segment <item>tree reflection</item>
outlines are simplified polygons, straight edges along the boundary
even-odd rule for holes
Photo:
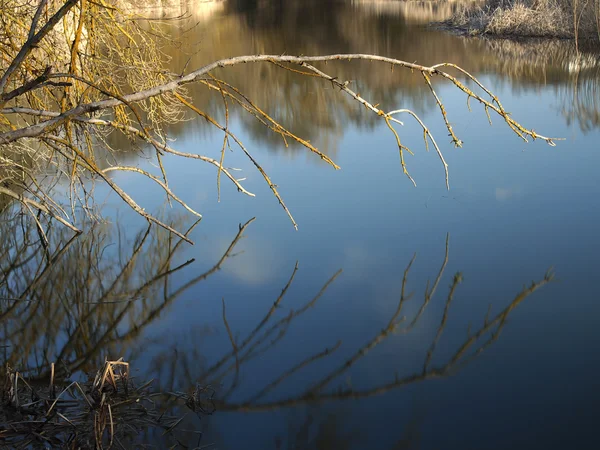
[[[556,91],[568,122],[578,123],[584,130],[598,128],[598,73],[587,66],[593,62],[597,66],[597,50],[582,48],[579,54],[572,43],[561,41],[519,41],[473,39],[412,25],[421,15],[434,18],[439,11],[431,2],[410,2],[378,12],[379,2],[365,2],[355,6],[342,2],[304,1],[231,1],[210,20],[200,22],[194,15],[187,24],[166,25],[183,45],[168,52],[174,56],[168,70],[180,72],[185,66],[196,67],[225,56],[253,53],[322,54],[345,52],[374,53],[426,64],[451,62],[478,76],[489,73],[497,74],[498,82],[509,80],[514,90],[529,90],[547,86]],[[269,63],[219,71],[214,73],[240,90],[277,121],[297,135],[311,140],[318,148],[331,156],[335,155],[344,132],[349,128],[373,129],[376,121],[350,100],[339,96],[320,80],[306,79]],[[376,70],[369,63],[357,62],[329,65],[329,71],[340,79],[350,80],[353,89],[388,109],[401,104],[415,110],[420,115],[437,107],[421,77],[406,71]],[[249,114],[237,114],[237,118],[252,138],[268,144],[268,150],[294,152],[299,147],[293,142],[287,143]],[[220,93],[195,85],[189,89],[194,102],[214,118],[224,115],[224,106]],[[175,124],[166,131],[175,136],[189,133],[192,128],[210,130],[200,119]],[[192,13],[200,14],[202,7],[200,3]]]
[[[220,269],[233,252],[250,221],[241,227],[227,250],[209,270],[187,281],[177,289],[171,290],[170,283],[172,275],[195,261],[190,260],[174,266],[173,261],[182,241],[149,225],[132,240],[127,240],[121,229],[107,224],[91,223],[82,235],[69,237],[65,230],[47,223],[43,230],[15,215],[1,222],[2,234],[5,238],[0,244],[2,275],[0,282],[0,334],[4,362],[18,369],[30,379],[47,380],[51,363],[57,361],[58,376],[67,376],[75,371],[91,372],[102,365],[104,354],[125,354],[135,347],[136,339],[182,294]],[[196,227],[197,222],[188,228],[187,235]]]
[[[276,347],[280,347],[293,322],[301,322],[302,317],[308,310],[318,307],[318,302],[340,274],[341,270],[332,276],[315,296],[311,297],[300,307],[277,319],[277,311],[281,309],[286,296],[291,289],[298,269],[297,264],[287,283],[264,316],[244,337],[236,338],[237,334],[228,324],[224,301],[222,321],[232,349],[211,363],[193,350],[182,350],[181,343],[188,340],[179,335],[153,358],[152,370],[164,391],[175,391],[196,386],[195,396],[200,386],[210,386],[217,390],[208,403],[218,412],[248,413],[309,407],[306,423],[296,422],[290,426],[289,436],[275,438],[276,448],[302,449],[347,448],[348,436],[340,418],[327,414],[317,420],[319,405],[346,400],[358,400],[381,395],[431,379],[447,377],[456,373],[488,349],[499,337],[511,313],[532,294],[552,280],[554,275],[549,270],[541,280],[524,287],[509,303],[493,316],[488,312],[479,325],[469,330],[466,336],[443,362],[436,364],[434,356],[443,338],[452,304],[463,278],[461,273],[455,274],[447,292],[441,295],[440,283],[447,268],[449,256],[449,239],[448,235],[443,262],[433,282],[428,282],[418,308],[412,316],[405,315],[406,304],[414,296],[408,292],[408,280],[416,254],[403,271],[396,308],[384,327],[332,368],[312,381],[315,370],[307,368],[333,357],[343,345],[341,340],[333,345],[315,351],[310,355],[298,360],[280,373],[272,373],[264,382],[250,374],[250,387],[240,388],[246,365]],[[365,388],[356,388],[345,385],[342,381],[351,374],[354,366],[369,355],[375,348],[394,336],[398,339],[412,332],[427,314],[436,293],[445,298],[442,316],[431,341],[422,358],[422,364],[407,375],[387,374],[388,380]],[[398,441],[394,448],[410,448],[416,436],[416,431],[409,427],[408,434]],[[277,388],[295,383],[292,391],[301,391],[292,395],[277,394]],[[206,405],[206,398],[197,398],[197,405]],[[309,435],[307,428],[316,428],[317,432]]]
[[[444,334],[453,300],[462,281],[462,274],[456,273],[446,294],[443,314],[420,366],[407,376],[391,375],[387,381],[363,388],[340,385],[340,380],[349,375],[355,365],[388,339],[409,334],[427,314],[433,298],[437,295],[449,260],[449,236],[446,242],[444,259],[433,283],[428,283],[419,305],[410,318],[404,313],[410,298],[408,280],[416,254],[403,271],[395,310],[383,328],[362,345],[334,364],[328,371],[314,379],[306,378],[298,394],[277,396],[277,388],[285,385],[319,362],[327,361],[341,349],[342,341],[314,351],[278,373],[273,372],[266,381],[253,383],[253,392],[240,400],[239,389],[248,363],[282,345],[290,327],[315,308],[342,271],[334,273],[318,291],[299,307],[282,316],[280,311],[293,287],[299,265],[294,267],[288,281],[261,320],[243,338],[229,325],[225,299],[222,306],[222,320],[232,349],[213,361],[206,358],[198,346],[181,344],[196,341],[208,330],[200,325],[184,331],[184,335],[169,333],[150,342],[137,340],[180,295],[218,271],[237,253],[235,249],[252,220],[241,226],[222,256],[207,270],[173,289],[169,281],[175,273],[193,262],[189,260],[175,265],[175,256],[182,241],[150,226],[128,241],[119,228],[104,224],[91,224],[82,236],[69,237],[63,227],[53,228],[51,221],[41,230],[18,216],[7,217],[1,224],[4,239],[0,244],[2,272],[1,291],[0,329],[4,364],[19,368],[30,383],[47,382],[52,361],[56,363],[58,378],[79,371],[90,373],[103,365],[103,355],[127,355],[131,361],[153,355],[146,378],[155,377],[162,392],[172,392],[165,399],[164,408],[183,408],[182,402],[198,414],[213,412],[258,412],[375,396],[430,379],[452,375],[478,356],[497,340],[511,312],[530,295],[553,279],[551,273],[521,291],[494,317],[485,317],[480,325],[471,331],[443,363],[434,363],[434,356]],[[326,416],[318,427],[317,441],[342,449],[348,439],[337,418]],[[302,431],[295,428],[297,448],[329,448],[303,442]]]
[[[486,41],[486,46],[491,54],[497,55],[493,68],[511,80],[512,88],[518,91],[541,87],[549,87],[556,93],[559,109],[568,125],[575,124],[585,133],[600,128],[600,63],[598,49],[584,42],[578,52],[573,42],[561,40],[529,39],[525,42],[506,40],[494,40]]]
[[[447,240],[445,257],[440,270],[432,284],[427,286],[420,306],[413,318],[403,315],[406,303],[413,295],[407,293],[408,276],[416,255],[404,270],[397,307],[385,327],[336,368],[308,386],[301,395],[270,401],[263,401],[272,390],[293,375],[322,358],[326,358],[338,349],[341,343],[325,348],[298,362],[286,371],[274,377],[272,381],[257,389],[255,394],[240,403],[227,401],[237,387],[244,364],[278,344],[288,330],[292,322],[298,320],[306,311],[315,306],[327,289],[341,273],[341,270],[332,276],[315,296],[311,298],[300,308],[292,311],[286,316],[278,320],[273,320],[274,313],[281,305],[294,280],[297,268],[295,267],[288,282],[270,309],[252,331],[240,342],[234,340],[223,308],[223,321],[231,340],[232,350],[206,369],[198,368],[199,372],[194,379],[182,380],[177,368],[181,366],[189,367],[193,366],[185,353],[168,351],[161,353],[160,364],[155,365],[166,390],[173,390],[179,386],[196,384],[218,386],[228,383],[229,387],[223,389],[216,409],[223,411],[260,411],[330,400],[355,399],[382,394],[396,388],[428,379],[451,375],[482,352],[498,338],[510,313],[531,294],[552,280],[553,274],[549,271],[542,280],[533,283],[518,293],[507,306],[493,317],[486,317],[478,328],[470,331],[467,337],[444,364],[436,365],[432,364],[433,355],[445,329],[450,308],[456,292],[463,280],[462,273],[455,274],[446,297],[443,315],[434,338],[424,358],[423,367],[408,376],[394,379],[386,383],[362,390],[347,388],[331,390],[331,386],[371,351],[391,336],[408,334],[413,330],[425,313],[437,291],[448,261],[449,246]],[[166,364],[165,354],[171,354],[170,364]]]

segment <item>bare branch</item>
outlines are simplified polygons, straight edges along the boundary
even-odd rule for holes
[[[457,78],[434,67],[424,66],[392,58],[366,54],[336,54],[323,56],[301,57],[282,55],[260,55],[242,56],[219,60],[190,73],[162,85],[138,92],[122,96],[123,100],[130,103],[137,102],[175,91],[179,88],[195,81],[217,68],[224,68],[246,63],[269,62],[292,63],[300,66],[316,62],[362,60],[377,61],[419,71],[427,74],[441,76],[453,82],[459,89],[481,102],[502,117],[509,125],[530,136],[544,140],[551,145],[556,138],[546,137],[525,129],[513,119],[509,115],[501,106],[497,106],[477,95],[461,83]],[[0,144],[6,144],[27,137],[35,137],[63,123],[70,118],[111,108],[122,105],[124,101],[114,98],[79,105],[48,121],[0,134]]]
[[[0,93],[3,94],[9,78],[13,73],[21,64],[32,50],[55,26],[80,0],[67,0],[63,6],[59,9],[37,33],[33,35],[41,14],[41,12],[47,0],[43,0],[37,10],[32,23],[28,39],[22,47],[19,52],[0,79]],[[2,107],[5,101],[3,97],[0,101]]]
[[[104,77],[90,82],[95,75],[76,73],[75,60],[83,26],[81,16],[70,49],[70,72],[50,74],[50,69],[7,94],[3,94],[3,99],[18,98],[27,93],[29,97],[34,97],[40,92],[34,90],[47,84],[65,85],[60,111],[43,110],[44,102],[29,101],[29,108],[16,106],[0,109],[0,115],[16,114],[42,117],[46,120],[37,121],[31,117],[25,120],[25,125],[17,126],[6,119],[9,129],[0,134],[0,145],[29,145],[27,139],[50,140],[63,146],[63,150],[50,144],[51,154],[46,157],[52,163],[56,151],[66,159],[71,181],[71,205],[73,210],[76,197],[86,206],[88,197],[83,201],[72,180],[78,179],[81,191],[85,189],[80,177],[84,173],[100,176],[135,212],[169,230],[174,230],[146,212],[125,192],[107,177],[106,173],[112,170],[126,170],[138,172],[161,186],[168,200],[172,198],[194,214],[198,215],[170,190],[162,158],[163,152],[205,161],[217,167],[217,189],[220,197],[220,179],[223,172],[240,191],[253,197],[224,166],[225,151],[233,141],[258,170],[296,229],[298,225],[279,192],[277,186],[252,154],[230,128],[230,103],[238,106],[281,137],[287,147],[287,138],[295,140],[336,169],[337,165],[308,141],[292,133],[236,88],[212,74],[218,70],[246,63],[269,63],[302,76],[311,76],[328,82],[384,121],[396,141],[403,173],[417,186],[407,168],[405,152],[413,154],[404,144],[395,126],[403,123],[394,116],[403,113],[409,113],[421,126],[426,149],[430,140],[443,166],[446,184],[449,190],[448,166],[439,146],[426,125],[414,112],[407,109],[397,109],[387,112],[349,88],[349,82],[340,80],[313,65],[320,62],[359,60],[384,63],[421,73],[440,109],[443,119],[455,145],[460,146],[462,142],[454,133],[443,104],[432,84],[433,77],[446,79],[467,95],[467,99],[473,98],[480,102],[488,116],[490,111],[500,116],[513,132],[525,140],[529,137],[546,141],[550,145],[554,145],[554,138],[546,137],[524,127],[510,116],[495,95],[470,73],[448,63],[426,66],[376,55],[364,54],[336,54],[321,56],[257,55],[242,56],[219,60],[186,74],[169,79],[163,74],[154,79],[153,83],[142,83],[132,87],[133,92],[126,94],[114,82]],[[168,147],[159,125],[151,132],[143,123],[138,107],[155,118],[162,111],[152,106],[162,102],[172,108],[169,114],[180,114],[176,120],[180,120],[184,106],[224,133],[219,160],[180,152]],[[118,166],[101,171],[95,163],[91,129],[99,130],[103,128],[119,130],[129,137],[135,137],[153,146],[156,151],[156,159],[162,175],[162,181],[142,169]],[[225,114],[225,125],[220,123],[186,98],[182,88],[195,81],[221,93]],[[114,23],[115,33],[112,39],[125,36],[133,47],[141,48],[139,43],[115,19],[116,12],[106,8],[106,13]],[[446,67],[457,69],[462,77],[473,81],[483,92],[475,93],[452,74],[442,71]],[[24,46],[35,43],[45,29],[74,0],[65,4],[38,33],[30,36]],[[67,103],[66,98],[71,80],[75,86],[88,85]],[[107,149],[112,150],[99,131],[94,135]],[[133,127],[129,111],[133,114],[140,128]],[[79,141],[87,145],[87,154],[78,148]],[[142,88],[154,84],[151,88]]]
[[[51,209],[44,205],[34,200],[28,198],[22,195],[17,193],[12,190],[2,186],[0,186],[0,193],[8,196],[17,200],[23,204],[27,206],[32,206],[41,211],[49,215],[54,218],[62,224],[74,231],[76,233],[80,233],[81,231],[64,219],[58,215],[54,213]]]

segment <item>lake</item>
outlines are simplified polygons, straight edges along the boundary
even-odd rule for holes
[[[187,412],[175,435],[185,446],[222,449],[440,449],[571,448],[595,441],[595,412],[600,403],[600,287],[598,283],[600,202],[600,54],[586,51],[579,56],[569,41],[517,41],[470,38],[427,26],[430,21],[443,20],[452,9],[448,4],[380,2],[240,2],[193,2],[187,18],[164,25],[181,44],[167,47],[171,71],[193,70],[220,58],[249,54],[322,55],[336,53],[371,53],[426,65],[448,62],[461,66],[492,90],[517,121],[541,134],[559,138],[554,148],[539,140],[525,144],[497,115],[490,126],[484,110],[450,83],[432,80],[463,148],[453,147],[438,106],[420,74],[376,62],[339,62],[317,65],[384,110],[413,108],[435,135],[449,168],[449,190],[436,152],[425,148],[422,129],[406,115],[396,131],[415,155],[403,155],[416,187],[402,172],[396,141],[385,122],[326,81],[310,79],[267,63],[215,70],[214,75],[232,85],[295,134],[310,141],[342,168],[337,171],[300,145],[289,142],[232,104],[228,124],[272,179],[299,227],[297,232],[259,172],[237,147],[225,151],[225,166],[242,169],[234,173],[255,197],[243,195],[222,175],[219,200],[216,169],[207,163],[171,156],[164,158],[172,190],[204,216],[200,222],[178,205],[168,206],[163,191],[135,173],[117,173],[112,178],[145,208],[189,232],[193,246],[148,225],[99,184],[95,191],[105,222],[88,221],[83,234],[71,242],[69,230],[53,227],[50,250],[39,246],[35,227],[17,218],[3,221],[4,300],[26,291],[30,302],[7,302],[1,311],[3,359],[33,378],[45,379],[50,361],[72,376],[97,370],[105,359],[125,358],[140,381],[153,379],[159,391],[198,392],[202,411]],[[220,158],[224,134],[195,116],[163,130],[176,150]],[[112,137],[118,160],[161,174],[148,158],[152,149],[135,149],[124,138]],[[195,84],[187,91],[195,106],[225,121],[222,95]],[[38,269],[55,256],[42,279]]]

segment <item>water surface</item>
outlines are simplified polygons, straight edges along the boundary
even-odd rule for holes
[[[526,144],[495,117],[491,127],[482,109],[472,102],[470,113],[464,95],[446,82],[435,85],[464,148],[453,149],[436,104],[419,75],[375,64],[349,63],[328,64],[327,71],[347,81],[366,98],[387,108],[411,107],[423,118],[440,144],[450,169],[450,190],[446,191],[442,166],[433,151],[425,152],[420,129],[408,121],[398,132],[415,154],[406,158],[417,188],[402,174],[395,139],[385,124],[327,85],[264,63],[214,73],[239,89],[293,132],[310,140],[342,167],[338,172],[298,145],[289,145],[247,114],[232,112],[231,126],[275,182],[300,228],[296,232],[259,174],[239,150],[226,153],[226,166],[241,168],[245,187],[257,197],[246,197],[223,179],[218,203],[214,167],[176,157],[165,160],[172,188],[205,218],[190,231],[193,247],[151,228],[109,195],[104,212],[110,223],[88,225],[84,234],[69,244],[67,231],[53,230],[55,248],[68,244],[50,274],[28,289],[31,302],[3,309],[4,360],[31,367],[29,374],[43,378],[51,361],[61,360],[70,372],[94,370],[106,358],[126,357],[142,379],[155,378],[159,389],[185,392],[202,385],[215,390],[215,415],[187,415],[180,428],[202,430],[201,444],[226,449],[566,448],[594,440],[594,415],[600,400],[597,272],[600,247],[596,226],[600,219],[598,54],[577,55],[567,42],[520,42],[472,40],[427,28],[429,5],[399,8],[350,3],[230,1],[193,6],[190,20],[171,26],[184,45],[172,50],[171,70],[194,68],[219,58],[254,53],[311,55],[350,52],[374,53],[425,64],[449,61],[467,69],[493,90],[517,120],[543,134],[566,138],[553,148],[540,141]],[[6,298],[23,291],[46,254],[35,245],[35,227],[22,228],[18,219],[3,225],[6,282],[2,288]],[[223,136],[193,116],[167,130],[177,150],[219,158]],[[143,183],[135,173],[114,177],[145,209],[160,212],[186,230],[193,222],[188,213],[166,207],[161,191]],[[216,117],[224,118],[221,96],[194,86],[189,90],[195,104]],[[135,152],[124,152],[123,160],[156,170]],[[199,436],[181,431],[179,439],[194,448]]]

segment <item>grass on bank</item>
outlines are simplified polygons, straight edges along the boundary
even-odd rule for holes
[[[519,37],[544,37],[586,39],[600,39],[600,0],[487,0],[483,5],[475,6],[471,5],[461,8],[449,21],[449,25],[466,30],[470,34],[484,34]]]

